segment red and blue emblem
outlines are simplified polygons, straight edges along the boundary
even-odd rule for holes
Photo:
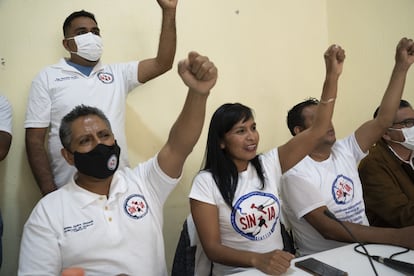
[[[231,223],[236,232],[250,240],[262,240],[267,238],[272,235],[278,222],[280,214],[280,203],[276,196],[273,194],[255,191],[240,197],[234,206],[231,216]]]
[[[112,83],[114,81],[114,77],[111,73],[103,72],[99,72],[97,75],[98,79],[102,82],[106,84]]]
[[[148,212],[148,205],[145,199],[142,195],[135,194],[128,196],[125,201],[124,206],[124,210],[128,215],[129,216],[134,219],[139,219],[145,216]]]
[[[116,169],[117,168],[118,160],[117,156],[114,153],[108,160],[107,164],[107,168],[112,171]]]
[[[343,175],[338,175],[334,182],[333,181],[332,190],[332,195],[334,199],[337,204],[346,204],[352,201],[354,197],[354,185],[353,180]]]

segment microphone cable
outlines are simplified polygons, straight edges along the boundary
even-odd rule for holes
[[[371,257],[376,261],[396,270],[401,272],[407,275],[414,275],[414,264],[393,259],[393,257],[394,257],[401,254],[409,252],[411,250],[408,248],[399,246],[397,247],[403,248],[403,250],[392,254],[389,258],[378,256],[372,255]],[[359,244],[354,247],[355,252],[365,255],[367,254],[359,250],[358,249],[360,245]]]
[[[325,209],[324,212],[325,215],[330,218],[339,223],[346,231],[357,244],[362,247],[365,252],[371,266],[376,276],[378,276],[378,274],[374,265],[372,259],[371,255],[369,254],[366,248],[363,243],[359,242],[359,241],[342,221],[337,218],[334,214],[327,209]]]

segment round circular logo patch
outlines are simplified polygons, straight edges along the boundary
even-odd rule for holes
[[[108,160],[107,165],[108,169],[112,171],[116,169],[117,167],[118,159],[116,155],[114,153]]]
[[[134,194],[126,198],[124,205],[124,209],[125,211],[128,215],[129,216],[134,219],[139,219],[145,216],[148,212],[148,207],[147,203],[145,199],[142,195]]]
[[[114,78],[112,74],[111,73],[101,72],[100,71],[97,76],[100,81],[106,84],[112,83],[114,80]]]
[[[338,175],[334,182],[332,186],[332,195],[334,199],[337,204],[345,204],[353,200],[354,196],[354,185],[353,180],[343,175]]]
[[[236,202],[231,215],[231,222],[234,229],[243,236],[251,240],[262,240],[268,238],[274,231],[280,215],[280,203],[276,196],[270,193],[258,192],[256,191],[243,196]]]

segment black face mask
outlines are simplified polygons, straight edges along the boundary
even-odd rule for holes
[[[95,148],[88,152],[84,153],[74,152],[74,160],[75,166],[78,170],[80,172],[86,175],[101,179],[104,179],[112,176],[117,169],[119,164],[120,148],[115,141],[114,145],[109,146],[102,144],[98,144]]]

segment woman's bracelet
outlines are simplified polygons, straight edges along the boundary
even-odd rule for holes
[[[318,102],[322,104],[327,104],[335,101],[337,99],[335,98],[330,98],[327,100],[322,100],[322,99]]]

